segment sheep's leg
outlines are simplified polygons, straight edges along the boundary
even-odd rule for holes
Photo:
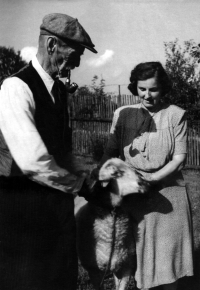
[[[89,275],[89,276],[93,285],[96,290],[104,290],[104,281],[102,281],[104,276],[104,272],[103,272],[98,269],[91,269],[88,271]]]
[[[118,273],[113,274],[115,283],[116,290],[127,290],[128,288],[131,276],[131,271],[129,270],[125,271],[127,272],[123,272],[123,274],[119,276],[119,275],[116,274]]]

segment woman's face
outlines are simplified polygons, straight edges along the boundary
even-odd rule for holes
[[[155,111],[160,103],[162,93],[161,92],[161,87],[159,83],[157,82],[157,78],[155,77],[153,77],[146,80],[138,80],[137,85],[138,96],[141,98],[141,101],[146,108],[150,111]]]

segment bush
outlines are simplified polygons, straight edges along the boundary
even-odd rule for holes
[[[19,50],[17,53],[13,48],[8,48],[1,46],[0,47],[0,82],[7,77],[17,72],[28,63],[22,60]]]
[[[106,140],[107,142],[107,137],[105,141],[104,138],[94,137],[96,138],[91,138],[92,146],[91,150],[92,152],[92,156],[95,162],[96,160],[98,163],[101,159],[104,153],[105,145]]]

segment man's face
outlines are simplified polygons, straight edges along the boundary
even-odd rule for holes
[[[67,77],[67,70],[71,70],[80,65],[80,59],[82,54],[83,56],[84,50],[85,48],[79,45],[73,43],[67,44],[60,40],[58,40],[55,50],[53,64],[54,62],[55,69],[58,73],[59,77],[62,78]]]

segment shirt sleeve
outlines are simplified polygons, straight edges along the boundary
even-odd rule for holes
[[[0,95],[0,128],[13,158],[23,173],[30,176],[31,179],[42,184],[70,193],[77,193],[82,185],[83,178],[79,178],[64,169],[59,167],[54,160],[53,156],[49,155],[48,151],[43,141],[36,128],[34,119],[35,109],[35,104],[32,93],[26,83],[16,77],[12,77],[5,80],[2,85]],[[62,183],[66,176],[66,181],[64,185],[56,181],[60,179],[62,176]]]
[[[104,153],[111,158],[114,157],[119,157],[119,151],[118,140],[117,133],[118,135],[117,129],[117,125],[119,117],[119,110],[116,110],[113,117],[112,124],[110,131],[110,133],[107,145],[106,146],[105,151]]]
[[[176,114],[174,129],[175,144],[174,153],[173,155],[184,154],[188,153],[187,152],[187,120],[185,111],[184,111],[180,113],[182,114]]]

